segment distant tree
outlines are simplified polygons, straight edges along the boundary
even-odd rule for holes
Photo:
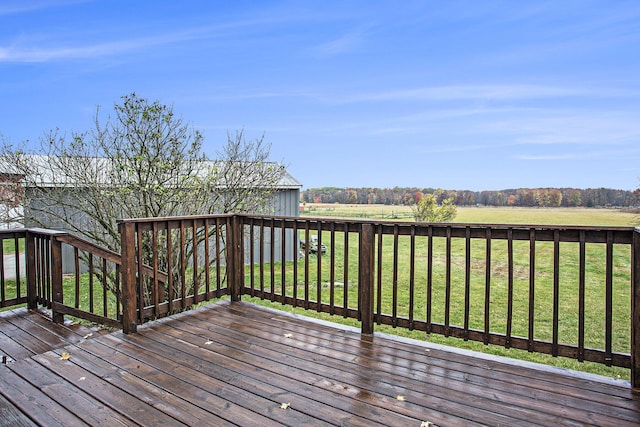
[[[423,192],[421,191],[417,191],[414,195],[414,200],[415,204],[418,204],[424,196]]]
[[[414,215],[416,221],[421,222],[447,222],[452,220],[456,216],[457,212],[456,206],[453,203],[454,198],[444,199],[439,206],[435,194],[425,194],[418,204],[412,207]]]

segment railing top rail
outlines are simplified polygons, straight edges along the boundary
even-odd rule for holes
[[[197,220],[219,218],[228,218],[234,216],[234,214],[208,214],[206,215],[193,215],[181,216],[161,217],[133,218],[121,219],[117,221],[118,224],[135,223],[144,223],[165,222],[169,221],[171,222],[185,220]]]
[[[264,219],[269,220],[273,219],[278,220],[285,220],[303,222],[307,221],[316,222],[331,222],[355,224],[389,225],[405,227],[416,226],[427,227],[448,228],[502,229],[543,230],[574,230],[597,231],[612,231],[627,232],[636,230],[640,232],[640,227],[628,226],[601,226],[567,225],[531,224],[503,224],[469,223],[421,222],[362,219],[306,216],[302,217],[281,216],[254,214],[237,214],[245,218]]]
[[[220,218],[228,218],[234,216],[238,216],[248,219],[271,220],[303,222],[351,224],[355,225],[368,224],[386,226],[411,227],[411,226],[441,228],[462,229],[470,228],[480,230],[490,229],[495,230],[534,230],[538,231],[545,230],[555,231],[572,230],[579,231],[620,232],[624,233],[635,231],[640,232],[640,227],[628,226],[604,226],[570,225],[528,224],[500,224],[472,223],[436,223],[381,220],[304,216],[283,216],[260,214],[244,214],[217,214],[148,218],[131,218],[118,220],[118,223],[147,223],[188,220],[196,220]]]

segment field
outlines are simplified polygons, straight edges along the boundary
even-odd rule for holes
[[[617,209],[591,208],[537,208],[515,207],[457,207],[457,216],[452,221],[462,223],[506,224],[580,225],[607,226],[630,226],[640,224],[640,214],[633,213]],[[406,206],[321,204],[307,203],[301,212],[301,216],[308,216],[363,219],[401,220],[412,221],[413,215],[410,207]]]
[[[458,214],[454,221],[460,223],[629,226],[638,224],[638,215],[614,209],[520,208],[464,207],[458,209]],[[434,335],[426,337],[423,333],[383,326],[376,326],[377,331],[385,332],[488,353],[506,356],[615,377],[628,378],[629,370],[590,363],[581,363],[567,359],[490,346]],[[372,205],[336,205],[306,204],[302,216],[412,221],[410,207]],[[623,301],[614,307],[614,351],[629,352],[629,292],[630,268],[628,255],[615,253],[615,293]],[[574,285],[576,281],[578,261],[575,255],[575,244],[562,245],[563,257],[561,288],[567,289],[560,324],[560,333],[565,342],[575,342],[577,333],[575,310],[577,298]],[[550,340],[552,288],[543,284],[550,283],[553,273],[551,262],[552,244],[538,244],[539,282],[542,286],[536,290],[536,329],[544,340]],[[517,300],[514,329],[517,335],[526,336],[527,306],[528,242],[515,247],[516,289],[525,289]],[[492,325],[504,323],[504,307],[497,302],[504,299],[506,281],[504,272],[500,271],[504,263],[498,254],[505,249],[496,242],[493,256],[496,279],[492,283],[492,297],[496,299],[491,311]],[[588,313],[586,322],[588,333],[586,340],[588,346],[603,348],[603,329],[600,311],[594,310]],[[479,255],[478,261],[471,261],[474,268],[471,290],[471,301],[481,303],[484,297],[484,273],[482,261],[482,246],[472,250]],[[588,275],[587,306],[601,306],[604,297],[602,292],[603,274],[601,270],[589,270]],[[301,314],[358,326],[358,322],[278,305],[278,309],[290,310]],[[463,283],[464,255],[454,256],[453,283]],[[398,258],[400,264],[398,282],[407,282],[406,274],[409,255],[401,252]],[[604,257],[603,248],[591,248],[588,256],[600,261]],[[417,311],[425,311],[424,301],[418,292],[413,301]],[[407,308],[410,294],[399,292],[399,307]],[[311,284],[310,294],[315,295],[316,272],[313,266],[309,280]],[[389,313],[390,306],[384,307],[392,297],[385,289],[382,295],[384,312]],[[442,290],[434,289],[434,301],[442,310]],[[389,276],[393,266],[384,263],[385,284],[394,280]],[[327,261],[322,263],[322,284],[328,283]],[[423,283],[426,271],[420,271],[415,283]],[[452,296],[456,299],[462,298],[463,289],[459,288]],[[357,296],[350,287],[349,301],[353,301]],[[339,243],[336,247],[336,258],[340,259],[341,247]],[[482,319],[482,308],[477,308],[478,319]],[[415,252],[425,252],[419,243]],[[392,244],[391,240],[385,240],[385,246]],[[339,288],[336,301],[342,297]],[[460,306],[464,302],[460,300],[453,304]],[[451,319],[457,325],[462,319]],[[434,312],[434,316],[440,317],[444,314]],[[354,273],[350,273],[351,280],[355,280]],[[406,245],[401,245],[401,251],[406,250]],[[464,252],[462,247],[453,250]],[[277,276],[275,282],[282,280]],[[438,276],[440,283],[444,279]]]

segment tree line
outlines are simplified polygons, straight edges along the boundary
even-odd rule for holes
[[[476,205],[491,206],[552,207],[635,207],[640,205],[640,189],[633,191],[604,188],[590,188],[586,189],[566,188],[523,188],[513,189],[476,191],[462,190],[447,190],[431,188],[408,187],[376,188],[366,187],[354,188],[322,187],[308,189],[302,192],[301,197],[302,202],[311,203],[372,204],[399,205],[416,205],[426,194],[434,194],[439,204],[448,199],[453,199],[454,204],[458,206],[472,206]]]

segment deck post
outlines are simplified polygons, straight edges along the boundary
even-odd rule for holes
[[[50,240],[51,254],[51,279],[52,301],[52,320],[56,323],[64,323],[64,315],[57,312],[57,305],[63,305],[63,294],[62,277],[63,273],[62,268],[62,242],[58,240],[55,236],[52,236]]]
[[[640,389],[640,227],[636,227],[633,234],[632,261],[631,303],[631,347],[630,351],[631,357],[631,384],[634,389]]]
[[[231,301],[241,301],[244,274],[243,270],[242,235],[242,224],[239,215],[234,215],[228,218],[227,223],[226,236],[227,234],[226,256],[228,283],[228,291],[230,294]]]
[[[33,310],[37,308],[38,300],[36,278],[36,256],[35,237],[33,233],[27,231],[25,235],[25,248],[26,264],[27,286],[27,306],[29,310]]]
[[[136,291],[137,273],[135,241],[135,223],[129,222],[121,222],[119,225],[119,231],[121,239],[122,288],[122,326],[124,334],[137,333],[136,298]]]
[[[359,246],[358,291],[358,308],[361,321],[361,330],[363,334],[371,335],[374,331],[374,301],[373,297],[374,291],[374,258],[375,236],[373,224],[362,224],[359,239]]]

